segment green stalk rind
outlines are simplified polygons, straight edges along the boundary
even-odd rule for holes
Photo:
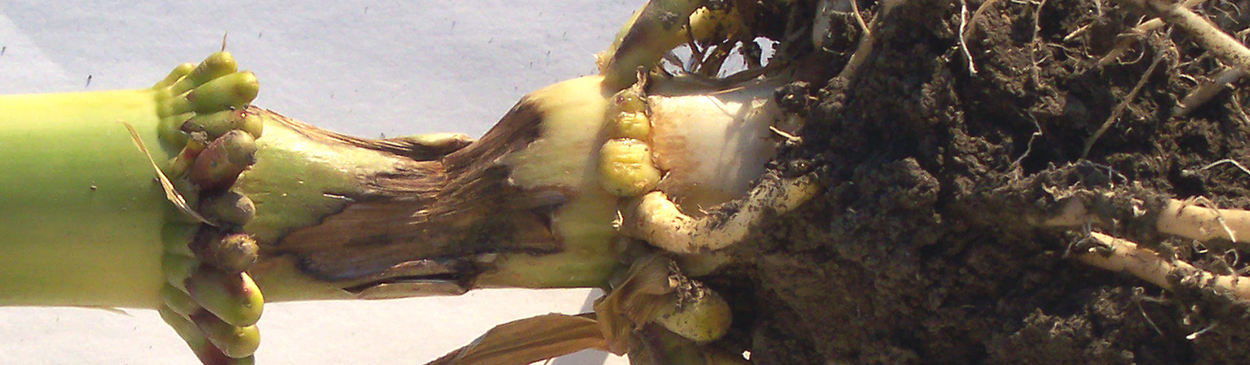
[[[136,147],[122,122],[131,124],[157,161],[168,160],[178,152],[160,142],[162,123],[157,111],[164,96],[153,89],[86,93],[8,96],[0,97],[0,146],[4,146],[6,158],[0,160],[0,199],[7,214],[0,221],[0,279],[0,305],[64,305],[138,307],[153,308],[160,304],[158,290],[163,282],[160,264],[162,237],[186,242],[195,228],[193,224],[169,223],[175,214],[159,185],[153,182],[154,173],[149,161]]]

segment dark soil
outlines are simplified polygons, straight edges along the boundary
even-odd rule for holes
[[[726,342],[749,351],[756,364],[913,363],[990,364],[1233,364],[1250,362],[1250,312],[1244,302],[1200,291],[1172,293],[1127,275],[1088,267],[1064,255],[1083,233],[1033,226],[1025,218],[1052,208],[1051,188],[1118,192],[1143,199],[1206,197],[1222,208],[1250,208],[1250,176],[1228,163],[1200,171],[1200,167],[1225,158],[1250,164],[1250,121],[1242,110],[1250,96],[1241,80],[1186,116],[1174,112],[1180,99],[1222,67],[1182,32],[1165,27],[1138,39],[1117,62],[1097,64],[1125,32],[1143,18],[1143,12],[1109,1],[1050,0],[1034,1],[999,0],[987,5],[966,42],[977,72],[972,74],[959,42],[960,1],[908,0],[891,13],[878,18],[876,1],[858,1],[866,21],[875,23],[876,49],[853,76],[793,85],[780,95],[808,120],[800,144],[786,149],[777,169],[816,172],[824,184],[823,194],[800,210],[770,221],[741,249],[752,264],[706,280],[728,294],[736,309],[736,329]],[[1152,235],[1148,226],[1127,221],[1093,229],[1146,243],[1208,270],[1224,273],[1246,267],[1227,246]],[[782,45],[780,57],[816,59],[815,70],[835,75],[847,62],[864,32],[849,14],[835,14],[826,46],[817,50]],[[1240,30],[1250,25],[1247,2],[1212,1],[1198,9],[1225,29]],[[1082,159],[1083,145],[1127,98],[1127,107]],[[815,1],[799,2],[801,18],[814,13]],[[967,17],[971,18],[984,1],[969,0]],[[1136,97],[1127,97],[1138,82],[1145,82]]]

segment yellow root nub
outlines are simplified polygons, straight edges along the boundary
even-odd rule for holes
[[[732,314],[728,304],[718,293],[706,288],[698,288],[694,298],[675,307],[671,307],[659,316],[656,322],[672,332],[690,340],[701,343],[709,342],[720,338],[727,332],[732,321]]]
[[[186,282],[185,286],[190,297],[220,319],[234,326],[249,326],[256,323],[260,318],[263,308],[263,298],[259,289],[247,273],[229,274],[212,267],[201,266]]]
[[[671,259],[662,254],[653,254],[634,261],[623,279],[613,285],[607,296],[599,299],[594,306],[603,333],[608,342],[609,351],[622,354],[630,345],[627,339],[637,334],[640,328],[654,322],[670,332],[691,341],[706,343],[722,337],[729,329],[732,319],[732,314],[727,303],[718,294],[696,281],[685,276]]]
[[[642,93],[642,82],[621,91],[614,95],[613,102],[608,111],[609,127],[609,138],[630,138],[645,141],[650,140],[651,128],[651,123],[645,97]]]
[[[215,139],[233,130],[241,130],[246,132],[254,138],[260,138],[263,131],[263,123],[259,117],[248,112],[246,108],[235,108],[196,116],[189,119],[179,128],[183,131],[188,133],[203,132],[207,134],[209,140]]]
[[[641,83],[621,91],[615,94],[613,102],[613,109],[618,112],[625,113],[643,113],[647,112],[647,107],[645,97],[642,93]]]
[[[661,176],[660,172],[654,165],[649,146],[645,143],[635,139],[624,138],[606,141],[600,151],[600,167],[601,185],[608,191],[616,196],[627,197],[636,196],[652,190],[658,183]]]
[[[257,327],[253,325],[243,326],[234,326],[206,312],[199,312],[190,316],[191,321],[201,330],[206,339],[223,352],[229,358],[244,358],[252,355],[259,348],[260,336]]]
[[[612,124],[614,128],[612,136],[618,138],[626,138],[646,141],[650,135],[651,129],[650,119],[645,114],[639,113],[626,114],[622,113],[615,118],[615,123]]]
[[[232,55],[218,51],[197,65],[186,64],[178,66],[164,79],[153,86],[158,93],[161,140],[176,146],[182,145],[182,151],[171,160],[161,176],[181,177],[165,183],[191,200],[179,206],[202,225],[189,245],[181,234],[176,238],[162,236],[165,254],[162,258],[162,271],[168,284],[160,289],[162,316],[188,344],[204,364],[254,364],[253,353],[259,344],[259,333],[255,326],[263,309],[263,298],[257,285],[245,271],[257,262],[259,248],[252,237],[243,233],[231,233],[252,220],[256,205],[244,195],[229,190],[241,173],[255,163],[257,147],[255,139],[263,134],[263,121],[244,107],[258,95],[258,83],[252,72],[239,72]],[[201,205],[194,201],[202,195],[204,199]]]
[[[184,63],[174,68],[165,78],[154,85],[153,88],[163,88],[171,86],[189,74],[195,69],[196,65],[188,62],[189,63]]]
[[[237,64],[230,53],[226,52],[216,52],[208,57],[196,66],[170,87],[171,94],[176,95],[182,94],[212,80],[237,72]],[[178,66],[171,74],[178,73],[183,66]]]
[[[236,108],[241,108],[256,98],[259,89],[258,82],[252,72],[239,72],[214,79],[196,88],[173,101],[173,110],[177,113],[191,112],[202,113],[209,113]]]

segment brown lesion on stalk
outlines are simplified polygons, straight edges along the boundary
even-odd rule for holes
[[[299,271],[318,280],[342,283],[342,288],[358,293],[373,285],[406,280],[434,280],[453,283],[467,290],[478,275],[491,269],[497,254],[518,253],[540,255],[563,252],[565,245],[552,229],[552,216],[576,193],[565,186],[524,189],[511,179],[511,168],[504,163],[506,155],[523,149],[540,138],[543,115],[534,102],[523,100],[477,142],[464,138],[431,144],[418,138],[364,139],[326,131],[284,118],[279,119],[304,136],[319,143],[345,145],[384,153],[393,160],[392,168],[355,177],[361,183],[351,191],[321,192],[344,197],[346,203],[321,218],[318,224],[291,230],[272,243],[262,245],[263,253],[270,257],[293,256]]]

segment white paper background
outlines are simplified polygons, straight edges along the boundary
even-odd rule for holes
[[[269,0],[197,2],[28,0],[0,0],[0,94],[82,91],[146,87],[163,77],[176,63],[195,62],[219,48],[223,33],[229,33],[227,48],[243,68],[255,71],[263,86],[256,104],[325,128],[370,137],[450,131],[480,135],[526,92],[551,83],[595,72],[592,55],[608,45],[617,28],[642,1],[348,1],[305,3]],[[588,308],[588,290],[499,290],[474,292],[461,297],[412,299],[377,302],[327,302],[268,304],[261,325],[264,340],[257,357],[261,364],[420,364],[467,343],[496,323],[551,312],[578,313]],[[0,364],[196,364],[194,356],[151,310],[130,310],[122,315],[101,310],[65,308],[0,308]],[[566,365],[603,363],[605,354],[585,353],[553,362]],[[607,363],[624,364],[623,359],[611,358]]]

